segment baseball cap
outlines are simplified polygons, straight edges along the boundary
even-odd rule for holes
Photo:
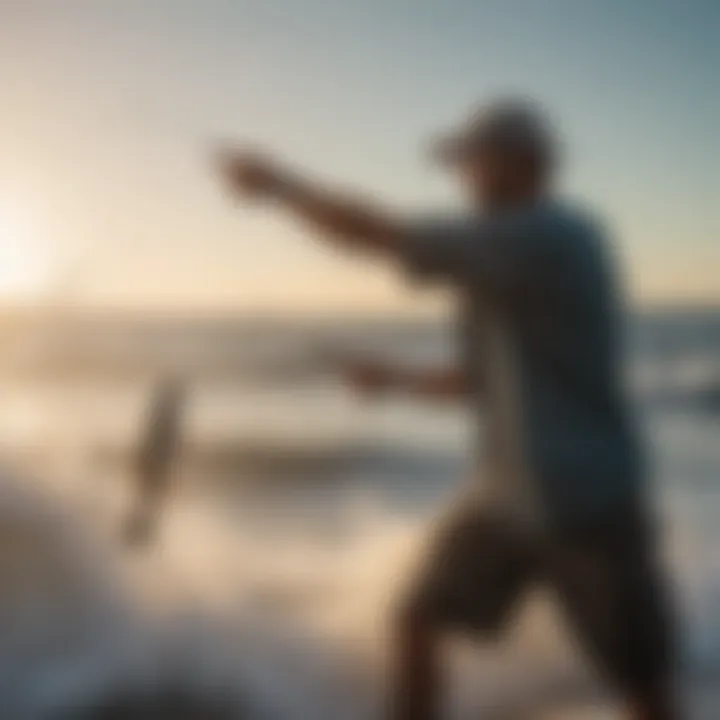
[[[466,121],[457,129],[435,140],[431,148],[433,158],[443,164],[452,164],[460,160],[489,149],[517,153],[528,153],[538,158],[545,164],[552,165],[557,160],[558,142],[554,129],[544,110],[534,102],[521,99],[504,99],[490,103],[474,111]]]

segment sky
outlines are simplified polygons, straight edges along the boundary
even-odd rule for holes
[[[420,312],[436,300],[410,292],[394,273],[327,250],[308,233],[265,207],[251,208],[232,201],[213,174],[212,153],[225,142],[259,144],[298,167],[411,213],[454,206],[454,186],[424,161],[422,146],[437,129],[452,126],[480,102],[510,93],[530,95],[545,104],[563,131],[568,154],[563,189],[599,211],[609,222],[625,262],[632,296],[639,302],[720,302],[720,95],[716,78],[720,65],[720,3],[712,0],[171,0],[0,0],[0,297],[61,299],[81,304],[248,312],[270,310]]]

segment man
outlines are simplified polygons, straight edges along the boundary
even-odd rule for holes
[[[597,222],[551,196],[559,152],[552,129],[538,109],[521,101],[499,102],[473,117],[466,127],[438,145],[438,155],[457,175],[473,207],[467,218],[409,223],[382,209],[326,191],[252,152],[230,154],[224,168],[232,187],[246,196],[262,196],[279,204],[335,242],[399,261],[417,275],[451,284],[460,298],[463,353],[461,367],[430,372],[393,369],[378,363],[360,363],[347,372],[364,389],[397,389],[432,397],[462,397],[486,415],[483,459],[478,480],[443,524],[427,562],[404,602],[397,622],[396,665],[391,713],[398,720],[427,720],[440,717],[439,637],[443,631],[458,630],[485,635],[501,630],[522,590],[532,579],[549,582],[590,658],[624,697],[632,720],[670,720],[677,717],[673,707],[671,639],[645,499],[640,451],[621,387],[619,360],[619,309],[613,269]]]

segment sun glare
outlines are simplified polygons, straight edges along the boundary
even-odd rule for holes
[[[0,299],[21,299],[39,292],[43,287],[45,271],[42,252],[40,252],[39,239],[33,229],[32,222],[28,219],[21,217],[19,213],[0,207]]]

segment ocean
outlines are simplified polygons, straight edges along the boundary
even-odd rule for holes
[[[0,633],[0,715],[9,719],[80,718],[116,697],[148,698],[179,693],[202,705],[221,702],[233,717],[286,720],[357,720],[380,716],[385,678],[389,607],[418,555],[429,527],[467,477],[470,423],[462,407],[429,407],[408,400],[360,401],[340,385],[333,370],[336,357],[355,348],[421,363],[453,356],[453,332],[443,323],[424,321],[75,317],[6,321],[0,331],[6,351],[0,365],[0,437],[3,471],[0,480]],[[655,497],[662,522],[664,546],[682,617],[684,692],[694,720],[720,717],[720,435],[720,310],[667,310],[638,314],[629,329],[628,380],[653,456]],[[618,709],[574,647],[549,598],[538,588],[502,646],[485,647],[457,638],[448,650],[453,675],[447,717],[611,718]],[[176,470],[174,493],[163,516],[157,541],[147,552],[130,552],[118,536],[131,499],[130,460],[154,384],[169,374],[182,379],[187,389],[182,451]]]

